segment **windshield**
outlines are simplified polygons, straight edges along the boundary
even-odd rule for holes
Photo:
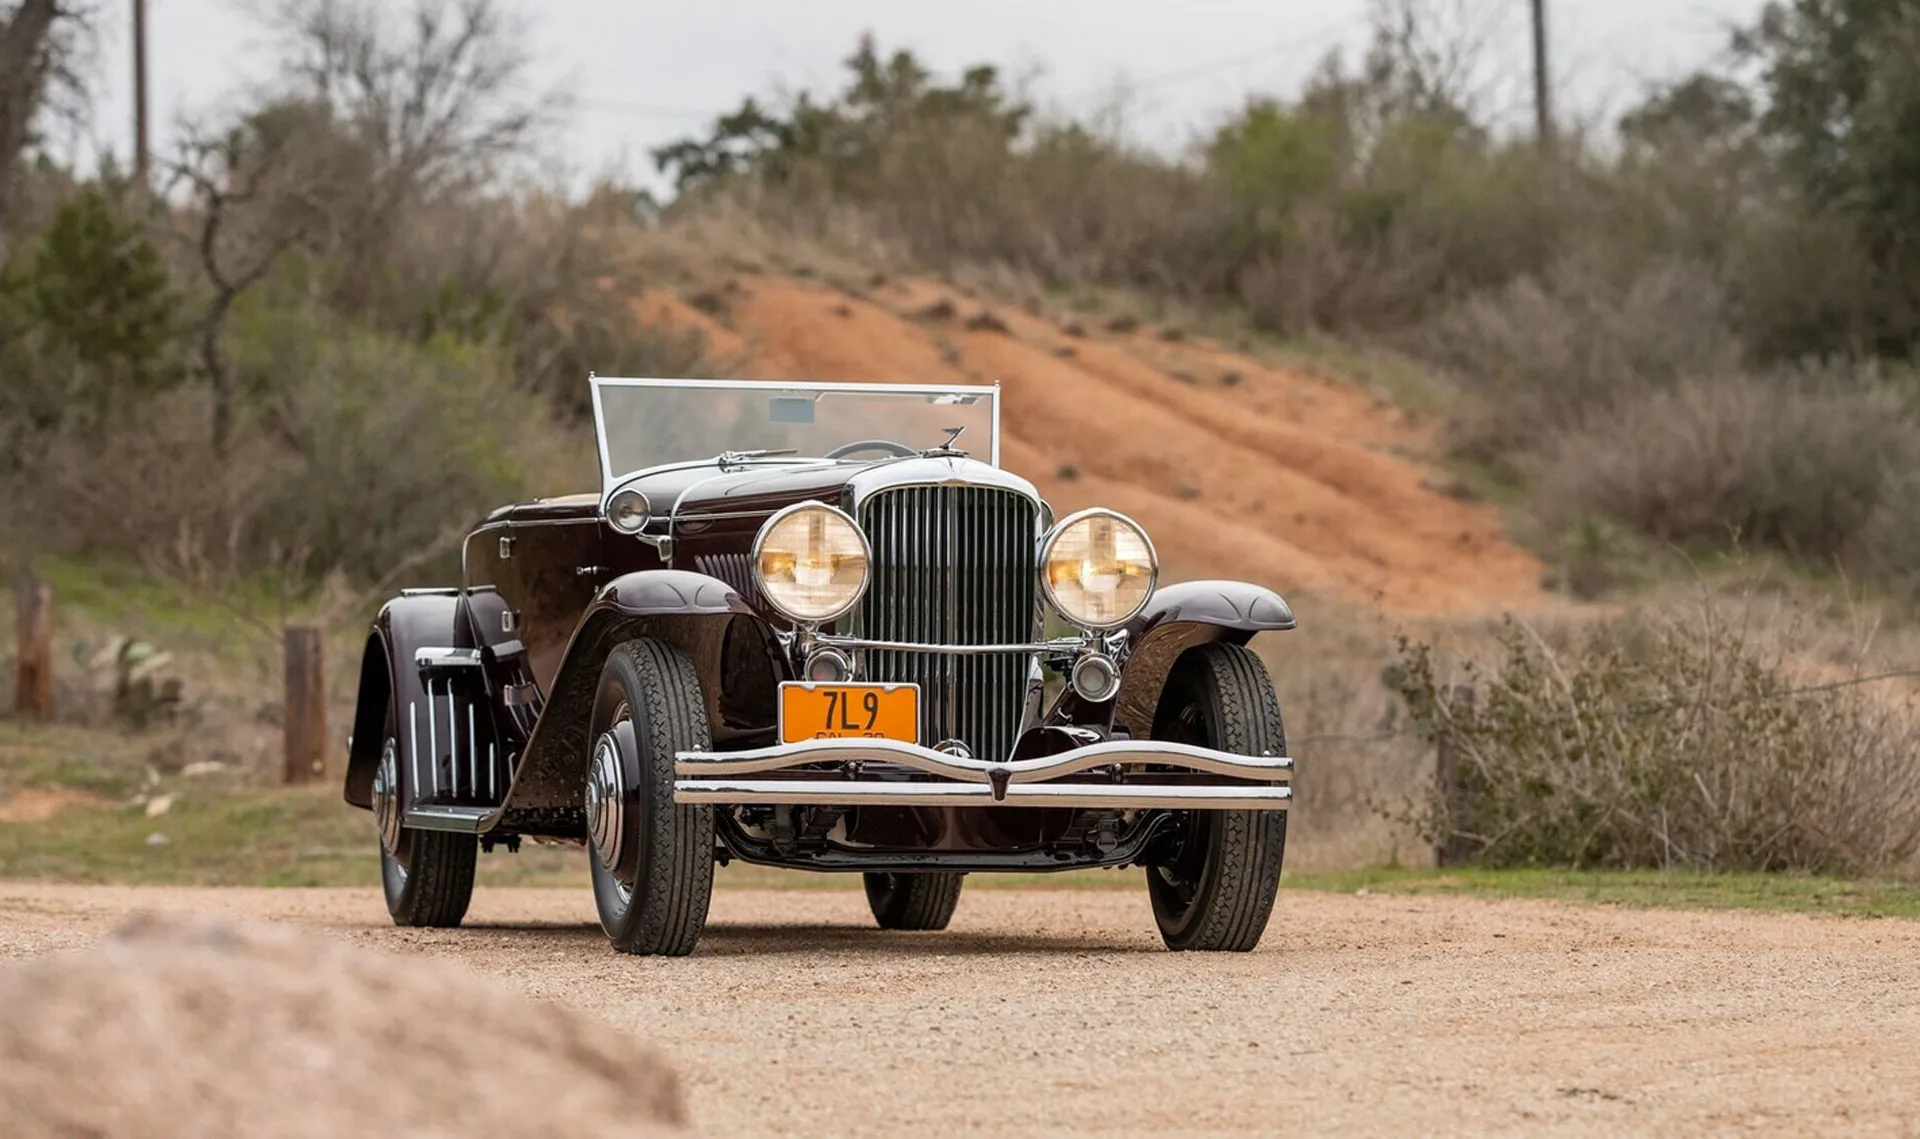
[[[845,459],[868,460],[938,448],[963,427],[953,447],[997,466],[997,388],[978,386],[935,387],[891,385],[601,379],[592,380],[603,477],[607,483],[645,468],[713,459],[725,453],[771,452],[818,459],[842,448]],[[854,449],[859,443],[892,444]]]

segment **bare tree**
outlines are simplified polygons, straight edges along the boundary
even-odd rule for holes
[[[356,232],[341,235],[347,256],[363,255],[386,239],[404,205],[488,186],[524,158],[561,110],[565,99],[556,91],[535,89],[528,80],[532,58],[524,25],[500,0],[410,0],[404,5],[358,0],[276,0],[267,16],[281,46],[282,72],[291,85],[283,95],[325,107],[336,129],[360,149],[366,161],[366,185],[355,188],[352,212],[340,211],[340,221]]]
[[[275,0],[263,13],[279,45],[281,85],[232,125],[219,130],[188,128],[178,157],[168,167],[195,202],[189,235],[207,286],[207,306],[200,330],[200,359],[214,398],[212,440],[216,455],[229,451],[238,391],[224,348],[226,323],[234,304],[292,250],[301,249],[323,262],[337,302],[347,311],[378,308],[384,268],[396,246],[407,240],[406,219],[417,207],[483,190],[509,171],[561,105],[557,95],[528,90],[527,37],[500,0],[411,0],[404,6],[361,0]]]
[[[1374,35],[1368,58],[1368,72],[1395,91],[1399,113],[1454,114],[1483,122],[1492,110],[1487,104],[1497,89],[1513,77],[1489,66],[1513,28],[1511,5],[1498,0],[1372,0],[1370,11]]]
[[[215,135],[188,128],[177,158],[168,164],[174,187],[184,186],[194,201],[192,241],[210,293],[199,331],[201,364],[213,393],[211,441],[215,454],[224,459],[230,448],[235,397],[234,375],[224,352],[225,325],[235,301],[265,278],[282,255],[305,239],[314,227],[314,210],[291,207],[315,205],[301,185],[306,176],[298,169],[299,133],[265,133],[260,130],[261,115],[246,126]]]
[[[0,250],[4,250],[12,169],[30,143],[33,123],[42,110],[62,95],[80,91],[76,63],[90,28],[91,5],[73,0],[20,0],[12,4],[0,4]]]

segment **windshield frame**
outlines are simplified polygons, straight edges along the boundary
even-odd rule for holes
[[[885,393],[907,395],[934,395],[957,394],[988,398],[991,426],[987,462],[998,469],[1000,462],[1001,420],[1000,386],[996,384],[921,384],[701,379],[674,379],[601,377],[590,374],[594,426],[603,495],[640,473],[663,468],[696,466],[718,461],[718,454],[701,460],[675,460],[627,471],[612,471],[601,392],[608,388],[670,388],[762,391],[769,394],[858,393]],[[783,457],[784,462],[822,462],[821,458]],[[967,451],[965,438],[956,443],[956,450]]]

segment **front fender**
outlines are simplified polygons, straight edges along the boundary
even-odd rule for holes
[[[384,740],[387,707],[403,708],[426,698],[418,668],[413,665],[415,650],[424,647],[442,647],[454,644],[457,596],[450,593],[403,596],[385,603],[373,623],[364,649],[343,798],[351,805],[372,808],[372,785]],[[402,765],[410,763],[413,757],[402,753]],[[399,741],[403,751],[411,745],[404,737]]]
[[[682,570],[661,569],[634,572],[616,578],[601,589],[587,611],[590,618],[595,611],[610,611],[626,617],[663,616],[716,616],[726,614],[752,614],[751,610],[736,589],[720,579],[708,575]],[[571,661],[573,645],[569,645],[568,657]]]
[[[1230,581],[1201,581],[1176,584],[1155,591],[1144,610],[1127,625],[1130,652],[1115,705],[1114,724],[1128,731],[1134,739],[1149,739],[1160,697],[1176,660],[1190,647],[1220,640],[1243,645],[1259,632],[1292,630],[1298,624],[1289,604],[1275,591],[1250,583]]]
[[[681,570],[647,570],[623,575],[602,587],[576,627],[516,772],[504,807],[505,815],[547,816],[581,809],[593,702],[604,661],[616,644],[637,637],[652,637],[679,647],[696,663],[711,720],[717,723],[715,678],[727,626],[736,617],[758,617],[736,589],[715,577]]]

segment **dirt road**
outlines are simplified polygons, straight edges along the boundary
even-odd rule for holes
[[[92,940],[131,911],[191,909],[290,922],[385,951],[441,957],[599,1015],[662,1046],[685,1075],[695,1117],[708,1135],[780,1135],[1733,1134],[1913,1135],[1920,1132],[1920,923],[1645,911],[1431,898],[1287,893],[1263,949],[1249,956],[1173,956],[1157,948],[1142,896],[1130,891],[971,891],[947,934],[889,935],[871,931],[860,895],[841,891],[720,891],[699,954],[676,961],[616,958],[593,925],[589,899],[573,891],[490,891],[476,897],[469,930],[425,933],[391,928],[374,892],[85,888],[0,883],[0,958],[35,954]]]

